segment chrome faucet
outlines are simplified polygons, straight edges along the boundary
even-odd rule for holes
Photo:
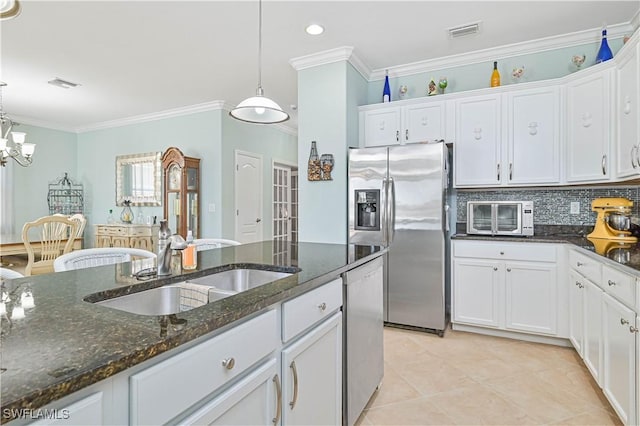
[[[171,275],[171,266],[172,250],[182,250],[186,248],[187,244],[183,237],[178,234],[174,234],[162,241],[159,241],[159,249],[157,260],[157,275],[160,276]]]

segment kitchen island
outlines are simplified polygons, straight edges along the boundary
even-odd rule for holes
[[[235,322],[254,316],[272,306],[297,297],[340,277],[342,273],[370,261],[384,252],[382,247],[309,243],[292,244],[274,254],[275,243],[266,241],[257,243],[198,252],[198,269],[191,271],[178,271],[171,276],[140,281],[133,277],[130,263],[105,266],[20,279],[5,282],[3,290],[15,299],[28,287],[32,290],[35,307],[26,310],[25,317],[2,323],[1,392],[2,422],[10,421],[23,409],[36,409],[124,371],[182,345],[186,347],[195,340],[229,328]],[[139,315],[98,305],[93,302],[204,276],[239,267],[290,272],[297,272],[287,277],[178,314],[179,326],[173,326],[171,319]]]

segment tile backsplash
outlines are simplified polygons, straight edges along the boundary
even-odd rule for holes
[[[544,188],[493,190],[488,191],[458,190],[456,195],[457,217],[457,222],[466,222],[467,217],[466,205],[468,201],[534,201],[534,224],[561,225],[591,225],[595,223],[596,213],[591,210],[591,203],[595,198],[610,197],[622,197],[634,201],[633,214],[634,218],[633,222],[638,223],[640,215],[640,187],[636,186],[617,187],[563,188],[565,189]],[[570,214],[570,202],[580,202],[580,214]]]

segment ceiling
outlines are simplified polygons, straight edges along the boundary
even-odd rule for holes
[[[23,1],[21,15],[0,24],[0,79],[8,84],[3,93],[4,109],[14,119],[73,131],[97,126],[101,123],[221,100],[233,105],[254,94],[257,86],[258,2],[254,1]],[[263,0],[263,64],[262,81],[265,95],[275,100],[293,117],[288,126],[296,128],[297,76],[289,61],[294,58],[344,46],[353,46],[358,56],[373,70],[590,29],[598,29],[603,25],[628,24],[640,9],[640,1],[494,1],[281,1]],[[481,33],[450,40],[446,29],[481,20]],[[64,89],[46,83],[56,77],[80,84],[76,89]],[[303,29],[312,22],[325,26],[325,33],[319,36],[308,36]]]

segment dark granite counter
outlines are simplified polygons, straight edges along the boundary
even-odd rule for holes
[[[139,281],[131,275],[132,263],[112,265],[24,278],[5,282],[2,289],[15,299],[27,286],[32,289],[35,307],[26,310],[26,317],[9,322],[3,317],[0,355],[2,423],[11,420],[12,409],[36,409],[94,383],[277,303],[299,295],[337,277],[343,272],[378,256],[386,250],[381,247],[310,243],[288,244],[284,248],[268,241],[199,252],[197,269],[157,279]],[[271,283],[177,314],[180,320],[186,320],[182,327],[167,326],[168,321],[157,316],[142,316],[93,304],[84,300],[96,301],[232,269],[236,265],[292,272],[300,268],[298,273]]]
[[[622,243],[614,241],[590,239],[586,237],[591,231],[593,227],[580,227],[547,225],[536,227],[534,235],[526,237],[469,235],[462,232],[454,234],[451,239],[460,239],[494,241],[541,243],[564,243],[573,245],[595,254],[615,266],[620,266],[628,272],[640,276],[640,243]]]

